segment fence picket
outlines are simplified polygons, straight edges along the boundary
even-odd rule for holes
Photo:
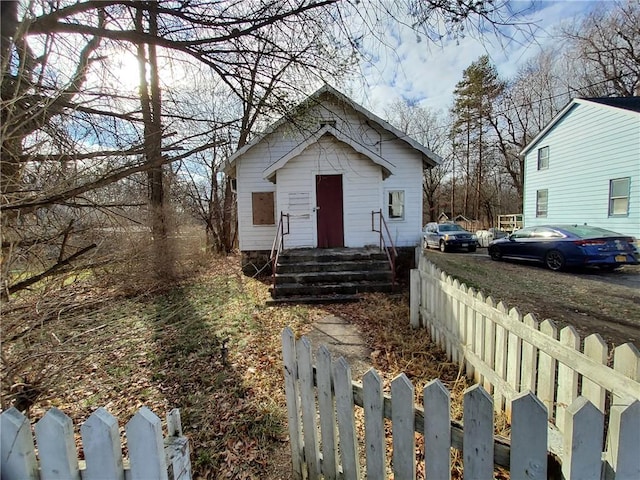
[[[365,416],[366,469],[367,475],[367,479],[374,480],[384,480],[386,477],[385,459],[386,460],[384,423],[384,408],[383,387],[381,378],[372,367],[363,377],[363,405]]]
[[[635,345],[631,343],[626,343],[615,348],[614,353],[614,370],[635,381],[640,382],[640,353]],[[640,399],[640,391],[639,393],[639,397]]]
[[[393,449],[393,469],[395,478],[401,479],[414,480],[416,472],[414,422],[414,387],[403,372],[391,381],[392,408],[392,427]]]
[[[536,393],[547,409],[549,419],[555,418],[554,411],[555,402],[554,400],[556,372],[556,360],[550,355],[540,350],[539,355],[538,381],[537,384]],[[557,340],[557,328],[553,321],[547,319],[542,322],[540,326],[540,332],[546,335],[553,340]]]
[[[129,452],[131,480],[143,480],[151,478],[162,480],[168,480],[166,461],[163,443],[161,419],[146,407],[142,407],[126,425],[127,444]]]
[[[337,478],[338,466],[336,451],[337,442],[335,410],[333,400],[331,371],[332,363],[331,354],[324,345],[319,348],[317,356],[317,387],[318,407],[320,418],[320,422],[323,457],[322,455],[321,471],[325,479],[332,480]]]
[[[604,415],[600,410],[584,397],[578,397],[570,406],[566,408],[564,413],[565,423],[562,428],[564,433],[564,456],[562,464],[562,473],[567,480],[600,480],[602,467],[601,457],[604,422]]]
[[[451,439],[450,416],[450,393],[438,378],[427,383],[423,391],[424,423],[424,435],[425,471],[427,479],[438,479],[447,480],[451,478],[450,453]]]
[[[35,426],[35,432],[40,462],[40,472],[42,480],[79,480],[80,476],[74,438],[74,431],[72,419],[53,406]]]
[[[303,476],[302,470],[303,458],[301,430],[299,415],[300,406],[298,398],[297,383],[297,369],[295,339],[293,331],[287,326],[283,331],[282,335],[283,355],[283,365],[288,424],[292,458],[293,475],[296,480],[301,480]]]
[[[496,340],[495,331],[495,323],[487,316],[481,313],[484,325],[484,343],[483,356],[484,362],[489,369],[493,370],[495,363],[495,344]],[[478,303],[484,304],[491,309],[495,309],[495,303],[492,297],[490,296],[485,299],[480,291],[477,296]],[[485,375],[483,385],[487,392],[492,393],[493,391],[493,386]]]
[[[584,345],[584,354],[599,364],[607,365],[608,352],[606,344],[599,334],[592,334],[585,338]],[[605,398],[606,390],[596,383],[591,380],[586,376],[582,377],[581,395],[586,398],[602,411],[605,412]]]
[[[410,272],[410,297],[413,301],[410,302],[410,323],[413,328],[418,328],[420,325],[419,311],[420,309],[420,298],[419,294],[421,285],[420,280],[420,275],[418,270],[412,269]]]
[[[523,392],[512,399],[511,413],[512,411],[510,471],[511,478],[518,479],[547,479],[547,415],[546,408],[538,398],[530,392]]]
[[[609,443],[608,447],[607,458],[615,474],[616,480],[634,480],[640,478],[640,457],[638,454],[638,438],[640,430],[640,401],[627,398],[622,401],[611,405],[611,413],[609,427]]]
[[[103,478],[110,478],[120,480],[125,480],[117,419],[101,406],[84,422],[80,429],[86,465],[86,469],[82,476],[84,480],[97,480]]]
[[[507,359],[508,337],[507,330],[502,326],[496,323],[495,328],[495,359],[494,370],[498,377],[503,380],[506,380],[506,367]],[[505,390],[501,385],[494,384],[494,408],[499,412],[503,411],[504,406]],[[499,302],[496,308],[499,313],[505,315],[507,314],[507,307],[503,302]]]
[[[522,347],[522,365],[520,383],[520,391],[530,390],[530,391],[535,393],[538,349],[524,339],[523,338]],[[532,329],[538,330],[538,322],[533,314],[526,314],[523,320],[523,323]]]
[[[11,407],[0,415],[0,476],[4,479],[14,479],[37,480],[39,477],[34,443],[29,422],[27,418],[14,407]]]
[[[298,366],[299,390],[302,403],[306,405],[315,405],[315,397],[311,348],[310,342],[307,337],[302,337],[296,344],[296,350]],[[302,410],[302,418],[304,446],[305,456],[309,478],[314,480],[320,477],[319,453],[318,442],[318,433],[315,408],[311,409],[307,408]]]
[[[506,380],[516,393],[518,392],[520,387],[520,379],[522,355],[522,339],[514,333],[509,331],[508,336]],[[512,308],[509,312],[509,318],[515,322],[522,322],[522,316],[517,308]],[[511,397],[509,394],[506,398],[505,413],[509,419],[511,415]]]
[[[469,303],[470,302],[465,301],[466,315],[466,323],[465,348],[482,358],[476,351],[479,323],[476,319],[476,312]],[[467,372],[467,378],[471,379],[475,379],[475,383],[479,383],[479,374],[475,369],[470,361],[467,361],[465,365]],[[475,290],[473,288],[469,288],[467,294],[471,299],[475,298],[476,294]]]
[[[340,442],[340,448],[344,479],[347,480],[356,480],[360,478],[360,469],[356,437],[355,432],[355,425],[353,409],[354,408],[352,387],[351,370],[345,359],[340,357],[333,367],[333,374],[334,380],[335,396]]]
[[[560,362],[558,366],[557,402],[556,409],[556,425],[562,432],[565,424],[565,413],[567,409],[577,397],[578,379],[578,373],[569,366],[564,363]],[[580,345],[580,339],[575,329],[571,326],[567,326],[562,329],[560,333],[560,343],[577,351]]]
[[[463,443],[463,461],[465,477],[477,480],[493,480],[493,410],[492,399],[480,385],[476,385],[467,389],[464,394],[463,417],[464,438]]]

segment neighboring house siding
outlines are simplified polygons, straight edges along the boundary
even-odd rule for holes
[[[523,213],[525,226],[545,224],[588,224],[640,237],[640,115],[627,111],[588,104],[576,104],[557,124],[530,149],[525,158],[525,193]],[[627,216],[609,216],[609,193],[610,179],[630,177],[630,189],[629,210]],[[536,205],[537,191],[548,190],[548,208],[546,217],[536,217]],[[548,169],[538,170],[538,148],[549,146]]]

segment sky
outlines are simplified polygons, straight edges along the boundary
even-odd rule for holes
[[[502,78],[512,77],[520,66],[538,53],[543,45],[548,44],[550,33],[563,22],[585,15],[600,2],[609,0],[564,0],[556,1],[536,0],[533,9],[530,1],[509,1],[508,6],[514,11],[528,10],[528,14],[519,20],[528,22],[535,31],[535,37],[518,34],[505,29],[502,36],[497,36],[491,31],[481,36],[471,35],[457,39],[444,39],[438,44],[418,35],[408,27],[397,24],[389,25],[383,40],[387,44],[386,48],[375,47],[379,39],[369,39],[369,45],[365,44],[373,60],[362,62],[361,67],[364,74],[364,85],[352,85],[346,93],[374,113],[384,118],[385,108],[399,99],[438,110],[448,110],[452,104],[455,85],[462,79],[463,71],[483,54],[488,54]]]

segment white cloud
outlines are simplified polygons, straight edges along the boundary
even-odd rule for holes
[[[444,39],[440,45],[435,45],[425,38],[419,38],[415,31],[399,23],[389,26],[383,38],[366,38],[364,46],[371,56],[371,61],[364,61],[361,66],[364,76],[362,88],[355,87],[352,91],[359,92],[360,98],[353,98],[382,117],[386,107],[399,99],[405,99],[438,109],[447,109],[452,105],[454,85],[461,80],[464,69],[484,54],[488,54],[503,78],[512,77],[520,66],[536,54],[549,39],[553,30],[563,22],[584,14],[594,7],[597,2],[566,1],[538,1],[522,21],[529,22],[535,30],[535,36],[531,37],[517,32],[514,27],[503,27],[501,37],[489,32],[481,38]],[[528,1],[515,1],[508,4],[513,11],[523,10],[532,4]],[[381,39],[387,46],[380,46]]]

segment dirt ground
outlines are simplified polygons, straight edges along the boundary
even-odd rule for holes
[[[431,250],[424,252],[428,259],[446,272],[469,286],[483,291],[486,295],[490,295],[497,301],[504,301],[510,307],[516,307],[524,314],[533,312],[539,320],[552,319],[560,328],[570,324],[577,330],[582,338],[593,333],[599,333],[609,346],[631,342],[640,347],[640,266],[626,266],[615,272],[605,272],[595,269],[589,269],[555,272],[534,264],[513,262],[496,262],[491,260],[484,249],[480,249],[477,254],[461,253],[443,253]]]

